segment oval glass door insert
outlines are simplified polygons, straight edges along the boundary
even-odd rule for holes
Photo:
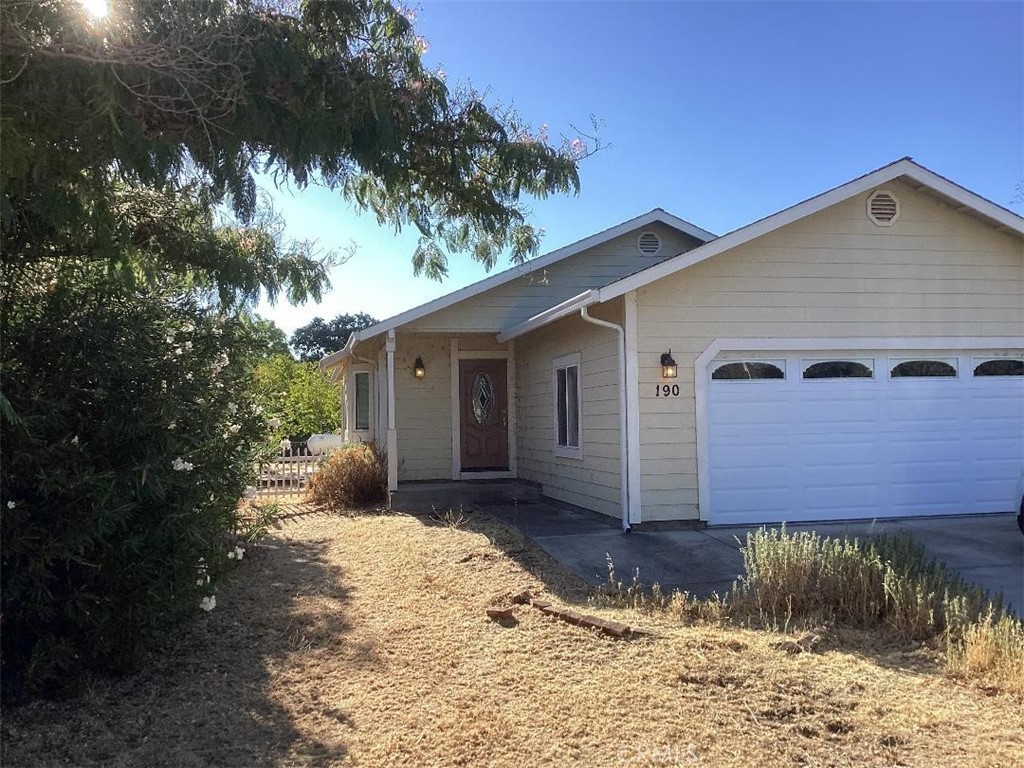
[[[494,396],[492,383],[489,376],[482,372],[476,375],[473,381],[471,399],[471,403],[474,417],[479,425],[486,426],[491,420],[493,413]]]

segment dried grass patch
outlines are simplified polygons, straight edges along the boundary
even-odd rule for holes
[[[393,514],[357,516],[307,515],[288,518],[219,596],[217,611],[200,618],[152,658],[146,670],[131,678],[99,683],[70,701],[32,704],[4,713],[3,765],[397,765],[401,766],[668,765],[743,766],[771,764],[837,765],[1002,766],[1024,764],[1021,699],[946,679],[935,651],[878,643],[871,633],[841,632],[812,653],[789,655],[773,646],[785,636],[650,613],[637,622],[657,632],[657,638],[624,642],[547,617],[529,605],[515,605],[516,624],[504,627],[484,614],[495,595],[522,591],[629,624],[637,620],[636,611],[590,605],[586,587],[517,533],[473,512],[459,526]]]

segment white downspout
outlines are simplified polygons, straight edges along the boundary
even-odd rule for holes
[[[620,377],[618,391],[620,424],[619,428],[620,436],[620,496],[622,523],[622,530],[627,533],[631,530],[629,519],[629,475],[627,438],[628,419],[626,403],[625,334],[623,327],[617,324],[590,316],[588,312],[588,307],[584,306],[580,311],[581,318],[586,322],[614,330],[617,334],[617,348]]]
[[[387,454],[388,488],[389,492],[397,491],[398,483],[397,477],[398,473],[397,436],[395,418],[395,351],[396,347],[395,330],[389,330],[387,337],[386,344],[388,389],[387,410],[388,423],[387,440]]]

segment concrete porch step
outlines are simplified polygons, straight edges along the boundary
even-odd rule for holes
[[[539,485],[528,481],[511,479],[503,480],[437,481],[400,483],[398,489],[390,493],[390,507],[397,511],[417,513],[443,512],[452,509],[477,505],[499,505],[536,503],[543,498]]]

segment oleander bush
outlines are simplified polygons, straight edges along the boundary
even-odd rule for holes
[[[267,428],[250,395],[251,343],[246,324],[195,296],[153,287],[128,287],[123,278],[92,262],[36,263],[17,284],[4,285],[6,317],[0,383],[5,400],[0,445],[0,532],[3,579],[0,608],[3,680],[6,692],[44,692],[83,669],[124,670],[134,666],[146,644],[175,620],[210,607],[217,580],[225,572],[238,519],[238,502],[252,478],[255,454],[264,448]]]

